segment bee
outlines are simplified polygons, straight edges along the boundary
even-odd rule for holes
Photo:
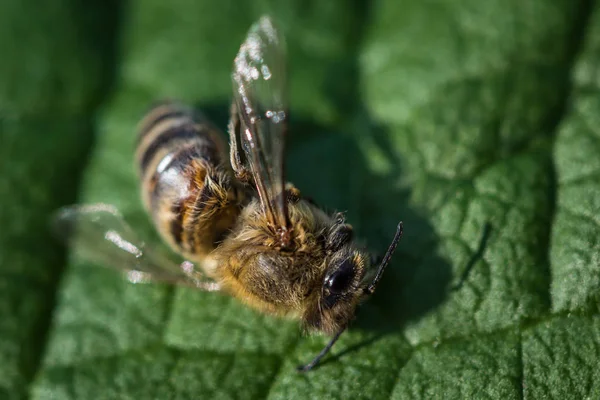
[[[200,113],[184,105],[170,101],[158,103],[143,117],[139,125],[135,156],[140,183],[142,202],[160,236],[172,249],[186,260],[180,264],[174,263],[141,241],[137,233],[125,221],[116,207],[106,204],[74,205],[61,209],[56,220],[76,246],[84,249],[91,260],[127,272],[130,281],[164,281],[227,294],[264,313],[298,319],[306,331],[332,335],[331,340],[313,360],[297,369],[309,371],[325,356],[354,317],[357,305],[373,294],[402,235],[402,221],[380,265],[376,269],[368,252],[354,241],[353,229],[340,212],[331,216],[303,195],[284,178],[284,145],[288,127],[288,113],[285,74],[285,42],[270,17],[264,16],[251,27],[234,60],[232,73],[233,95],[229,125],[229,152],[218,128]]]

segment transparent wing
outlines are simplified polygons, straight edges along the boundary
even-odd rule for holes
[[[285,137],[288,123],[285,60],[285,45],[283,37],[277,30],[269,17],[263,17],[252,26],[235,59],[232,76],[234,89],[234,98],[240,125],[240,141],[245,154],[245,161],[250,170],[264,210],[271,224],[282,233],[286,232],[289,225],[285,192],[284,159]]]
[[[101,203],[97,204],[68,206],[59,210],[53,218],[53,228],[58,237],[67,243],[85,259],[103,266],[126,272],[128,279],[135,283],[150,281],[159,281],[196,287],[200,289],[212,291],[219,289],[217,284],[203,277],[201,272],[188,260],[178,265],[161,254],[146,247],[133,230],[114,206]]]

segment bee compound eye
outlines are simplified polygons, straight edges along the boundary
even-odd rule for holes
[[[354,277],[354,266],[350,260],[346,260],[341,264],[339,268],[326,278],[325,282],[325,286],[329,289],[330,293],[335,294],[339,294],[344,292],[348,289],[352,282]]]

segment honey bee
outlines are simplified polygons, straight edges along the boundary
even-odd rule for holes
[[[288,128],[288,115],[285,74],[285,42],[269,17],[264,16],[251,27],[233,63],[233,97],[229,126],[229,152],[218,128],[201,114],[179,103],[168,101],[154,105],[140,121],[135,158],[140,181],[142,202],[160,236],[172,249],[186,260],[178,265],[143,243],[114,206],[103,204],[69,206],[59,211],[57,223],[93,261],[127,272],[131,281],[163,281],[191,286],[202,290],[223,292],[262,312],[299,319],[306,331],[319,332],[333,336],[328,344],[311,362],[299,367],[300,371],[309,371],[325,356],[353,318],[358,304],[374,292],[402,235],[402,222],[378,268],[374,268],[370,255],[353,240],[353,229],[341,213],[329,215],[301,194],[299,190],[284,179],[284,143]]]

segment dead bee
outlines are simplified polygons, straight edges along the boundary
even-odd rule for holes
[[[159,280],[188,285],[205,290],[216,290],[226,293],[263,312],[300,319],[306,330],[322,332],[333,336],[327,346],[309,363],[298,370],[309,371],[327,353],[354,316],[356,306],[374,291],[401,237],[402,222],[378,269],[372,268],[369,255],[353,242],[353,230],[341,214],[329,215],[301,196],[299,190],[284,180],[284,144],[288,120],[283,39],[269,17],[264,17],[252,26],[234,61],[233,74],[234,98],[229,126],[230,145],[229,154],[217,128],[201,115],[184,106],[169,102],[159,104],[152,108],[140,123],[136,154],[143,202],[157,230],[170,247],[189,261],[176,265],[145,246],[113,206],[103,204],[75,206],[62,209],[57,218],[61,226],[75,228],[70,237],[94,260],[117,269],[128,271],[130,281]]]

